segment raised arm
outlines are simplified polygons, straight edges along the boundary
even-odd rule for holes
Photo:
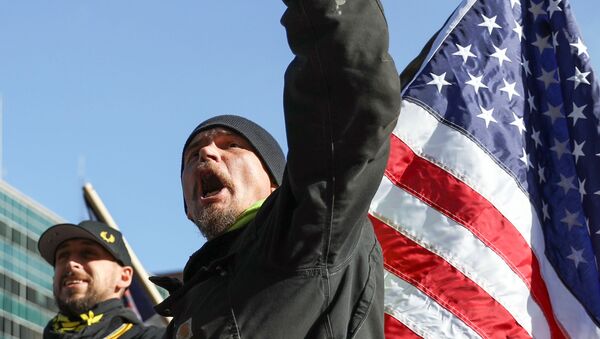
[[[276,236],[283,249],[277,256],[301,267],[317,264],[336,265],[348,257],[362,230],[370,201],[380,183],[387,160],[389,137],[400,109],[400,87],[398,75],[392,59],[388,53],[388,31],[381,4],[378,0],[290,0],[285,2],[288,8],[282,19],[291,49],[295,56],[286,73],[285,80],[284,107],[289,150],[287,170],[279,197],[283,210],[292,210],[288,220],[279,220],[292,226]]]

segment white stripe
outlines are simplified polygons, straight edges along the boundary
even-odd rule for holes
[[[418,335],[424,338],[430,338],[434,339],[443,338],[482,338],[458,318],[438,304],[438,303],[407,282],[386,271],[384,280],[385,286],[385,312],[399,321]]]
[[[528,287],[516,273],[508,266],[506,262],[468,230],[412,195],[394,185],[388,178],[384,177],[377,193],[372,201],[370,213],[395,229],[421,246],[441,257],[477,284],[509,312],[522,327],[531,335],[534,327],[538,338],[550,338],[550,332],[546,319],[539,307],[532,298]]]
[[[591,319],[581,305],[565,287],[544,254],[545,247],[542,230],[538,216],[533,210],[526,195],[520,190],[514,179],[499,167],[490,157],[471,140],[459,132],[441,123],[423,108],[405,99],[402,105],[402,111],[394,134],[404,141],[415,153],[429,160],[448,171],[471,187],[494,205],[515,227],[531,246],[539,261],[543,277],[548,288],[556,317],[571,336],[577,338],[600,337],[600,330]]]

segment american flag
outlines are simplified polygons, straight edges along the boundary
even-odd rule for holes
[[[391,140],[392,150],[385,176],[371,206],[370,215],[384,250],[385,272],[386,333],[389,338],[475,338],[479,337],[600,338],[600,285],[597,258],[600,253],[600,89],[591,68],[589,55],[567,0],[471,0],[463,2],[439,33],[420,70],[404,90],[402,112]]]

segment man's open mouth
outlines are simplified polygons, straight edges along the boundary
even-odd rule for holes
[[[201,179],[202,193],[202,198],[207,198],[213,196],[217,194],[225,187],[221,180],[218,176],[213,173],[208,173],[203,175]]]

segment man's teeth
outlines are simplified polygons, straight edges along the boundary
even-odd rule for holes
[[[221,191],[219,190],[214,190],[216,191],[212,191],[205,194],[204,197],[210,197],[215,195],[219,193]]]
[[[68,286],[75,284],[83,283],[83,280],[70,280],[65,282],[65,285]]]

